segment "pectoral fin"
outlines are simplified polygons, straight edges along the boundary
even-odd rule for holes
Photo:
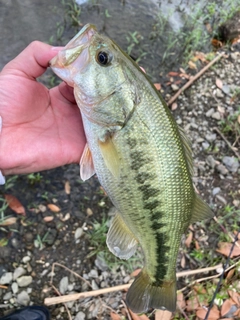
[[[102,156],[107,167],[112,174],[113,176],[117,178],[119,176],[120,168],[120,158],[115,146],[112,140],[112,138],[108,138],[107,140],[103,142],[99,140],[99,145],[101,152]]]
[[[95,171],[93,163],[92,156],[91,152],[88,146],[88,144],[86,144],[80,161],[80,176],[83,181],[87,180],[96,173],[95,172]]]
[[[196,194],[195,202],[194,204],[193,213],[191,218],[190,223],[192,223],[206,219],[212,218],[214,215],[209,206]]]
[[[119,213],[117,213],[114,218],[107,235],[107,244],[109,249],[113,254],[122,259],[129,259],[135,252],[138,245],[138,242],[134,235],[129,229],[123,220]]]

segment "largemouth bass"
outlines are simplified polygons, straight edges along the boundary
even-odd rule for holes
[[[126,301],[131,310],[138,313],[145,312],[150,308],[166,309],[172,311],[176,309],[176,261],[182,235],[187,229],[190,223],[213,216],[210,209],[195,192],[192,182],[192,169],[191,150],[183,131],[179,129],[166,104],[146,75],[115,43],[107,37],[98,33],[93,25],[87,24],[51,62],[52,68],[57,75],[74,88],[74,95],[81,112],[87,141],[80,163],[80,175],[83,180],[87,180],[95,173],[114,205],[117,212],[107,235],[107,245],[111,252],[121,259],[127,259],[133,255],[138,245],[142,247],[145,259],[144,267],[131,286],[127,294]]]

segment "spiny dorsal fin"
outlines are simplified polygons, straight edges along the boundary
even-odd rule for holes
[[[201,220],[212,218],[214,215],[212,211],[208,205],[196,194],[195,196],[195,200],[193,209],[193,213],[190,222],[190,224],[198,221],[203,221]]]
[[[103,142],[99,140],[98,142],[99,144],[100,150],[106,166],[115,178],[117,178],[119,177],[120,167],[120,158],[116,148],[112,140],[112,138],[107,138],[106,141]]]
[[[135,252],[138,245],[137,239],[134,236],[134,235],[129,229],[123,220],[119,213],[116,213],[107,235],[107,244],[110,251],[116,256],[122,259],[129,259]]]
[[[94,165],[93,164],[92,155],[87,143],[86,143],[82,156],[80,160],[80,176],[83,181],[87,180],[92,177],[95,173]]]
[[[181,139],[184,147],[186,157],[188,165],[191,175],[193,175],[193,162],[192,155],[191,142],[189,138],[187,137],[185,132],[182,128],[178,126],[178,127],[180,134]]]

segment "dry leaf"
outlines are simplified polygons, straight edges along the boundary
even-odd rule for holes
[[[226,256],[229,256],[230,251],[232,247],[232,243],[222,242],[220,242],[219,245],[219,249],[216,249],[216,251]],[[235,245],[231,255],[230,258],[232,258],[240,255],[240,247],[239,247]],[[238,242],[239,244],[239,241]]]
[[[89,208],[86,209],[87,216],[92,216],[93,215],[93,211]]]
[[[186,304],[183,293],[181,292],[177,292],[177,306],[181,309],[185,309],[186,305]]]
[[[228,299],[224,301],[221,308],[221,316],[223,316],[227,314],[230,310],[233,305],[235,305],[234,301],[230,300],[232,299]]]
[[[170,320],[172,315],[172,313],[170,311],[166,310],[156,310],[155,316],[155,320]]]
[[[216,86],[220,89],[222,89],[223,85],[222,81],[218,78],[216,80]]]
[[[179,68],[180,72],[184,74],[186,74],[186,72],[183,68]]]
[[[53,204],[48,204],[47,206],[51,211],[56,213],[61,211],[60,210],[60,209],[57,205]]]
[[[111,312],[110,315],[111,319],[114,320],[121,320],[121,317],[117,314],[113,312]]]
[[[71,189],[69,181],[66,181],[65,184],[64,189],[65,187],[65,193],[69,195],[71,191]]]
[[[181,267],[184,268],[186,267],[186,260],[184,252],[181,258]]]
[[[200,250],[200,246],[197,240],[195,240],[195,246],[196,250]]]
[[[174,77],[179,76],[179,73],[177,72],[169,72],[168,75],[170,77]]]
[[[233,268],[229,270],[226,277],[226,278],[229,282],[230,280],[233,276],[235,272],[235,268]]]
[[[47,216],[42,219],[46,222],[50,222],[55,218],[53,216]]]
[[[185,73],[182,73],[179,75],[181,78],[190,79],[190,75],[189,75]]]
[[[161,90],[161,85],[162,84],[158,83],[153,84],[155,85],[155,87],[158,91]]]
[[[188,65],[190,68],[191,69],[197,70],[197,67],[195,63],[190,60],[188,63]]]
[[[210,311],[208,318],[208,320],[218,320],[220,317],[220,313],[216,306],[214,305]],[[207,309],[202,307],[198,309],[196,313],[197,317],[202,320],[206,318],[205,317],[207,313]]]
[[[6,219],[0,223],[0,227],[8,226],[16,223],[17,218],[15,217],[11,217]]]
[[[239,293],[236,292],[231,290],[228,290],[228,293],[232,300],[240,307],[240,297]]]
[[[129,312],[132,318],[132,320],[149,320],[149,319],[145,314],[139,315],[135,313],[133,313],[129,308]]]
[[[26,214],[25,208],[23,206],[17,198],[12,195],[6,194],[5,193],[4,197],[6,200],[8,204],[8,205],[15,213],[20,214],[25,216]]]
[[[189,231],[191,232],[189,233],[187,239],[185,240],[185,244],[187,248],[190,248],[190,245],[192,241],[193,237],[193,232]]]
[[[171,110],[173,111],[177,109],[178,105],[175,101],[171,106]]]

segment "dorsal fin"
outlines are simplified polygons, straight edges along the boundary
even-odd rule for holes
[[[193,160],[192,155],[191,142],[189,138],[187,137],[185,132],[182,128],[178,126],[179,131],[181,139],[183,144],[186,157],[186,158],[188,165],[189,170],[191,175],[193,175]]]

